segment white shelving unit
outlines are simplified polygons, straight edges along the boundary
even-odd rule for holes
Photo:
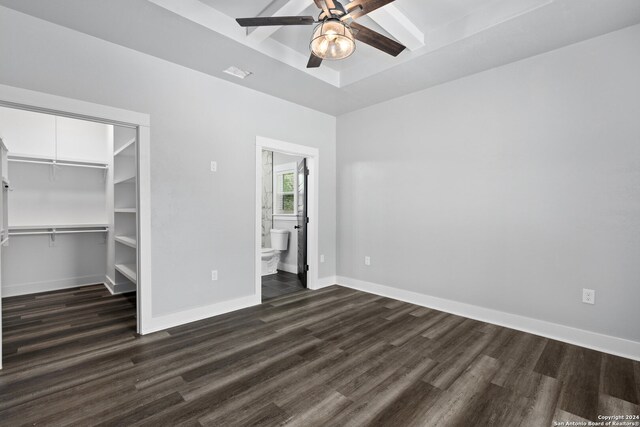
[[[2,294],[6,296],[29,294],[104,282],[109,256],[108,246],[113,230],[113,199],[110,193],[113,188],[113,125],[2,106],[0,110],[0,135],[10,152],[2,151],[2,195],[0,241],[4,243],[2,250]],[[7,195],[10,203],[7,210]]]
[[[137,241],[135,237],[135,236],[116,235],[114,239],[117,242],[130,247],[132,248],[136,248],[137,246]]]
[[[137,242],[138,238],[137,216],[137,137],[135,129],[120,127],[115,126],[114,132],[113,186],[114,210],[113,244],[114,248],[114,268],[115,276],[113,285],[117,292],[127,292],[136,290],[138,272],[137,268],[138,262]]]
[[[121,273],[125,277],[134,284],[137,284],[137,274],[136,270],[137,270],[136,264],[116,264],[115,267],[117,272]]]

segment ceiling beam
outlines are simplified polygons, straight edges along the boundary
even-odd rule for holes
[[[300,14],[312,4],[309,0],[289,0],[281,7],[270,11],[268,6],[261,16],[295,16]],[[281,26],[267,26],[263,27],[258,27],[249,32],[247,36],[250,39],[254,42],[262,42],[271,36],[281,28]],[[273,3],[277,5],[277,2]]]
[[[387,4],[387,5],[371,12],[367,15],[398,41],[407,47],[410,51],[415,51],[425,46],[425,35],[412,21],[393,4]]]

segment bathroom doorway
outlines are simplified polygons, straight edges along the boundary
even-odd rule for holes
[[[262,150],[262,178],[261,270],[261,286],[263,302],[277,297],[306,289],[306,267],[307,263],[306,234],[307,203],[306,199],[307,177],[306,158],[270,150]]]
[[[317,166],[317,149],[290,144],[258,137],[257,141],[256,162],[256,204],[257,208],[256,223],[256,292],[263,302],[285,295],[312,288],[317,281],[317,265],[314,254],[317,254],[317,225],[315,220],[317,210],[315,173]]]

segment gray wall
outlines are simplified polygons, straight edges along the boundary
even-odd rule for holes
[[[640,125],[640,25],[338,117],[338,275],[345,276],[634,340],[640,340]],[[582,287],[596,289],[596,306],[581,303]],[[363,264],[364,255],[371,256],[371,267]]]
[[[319,251],[327,257],[319,272],[320,278],[335,275],[335,118],[231,83],[4,8],[0,8],[0,83],[151,114],[151,172],[153,316],[176,312],[254,294],[255,139],[257,135],[320,148],[320,186]],[[210,173],[210,160],[218,160],[218,173]],[[219,281],[210,280],[212,268],[219,270]]]

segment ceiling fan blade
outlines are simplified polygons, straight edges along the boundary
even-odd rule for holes
[[[356,19],[373,11],[388,4],[393,2],[395,0],[354,0],[351,2],[346,4],[345,8],[352,19]]]
[[[355,22],[351,22],[350,26],[354,33],[354,38],[395,57],[407,47],[381,34],[370,29]]]
[[[307,66],[307,68],[318,68],[321,64],[323,60],[312,53],[311,53]]]
[[[315,23],[315,19],[311,16],[282,16],[280,17],[264,17],[242,18],[237,18],[236,20],[240,26],[245,27],[272,26],[295,25],[312,25]]]

